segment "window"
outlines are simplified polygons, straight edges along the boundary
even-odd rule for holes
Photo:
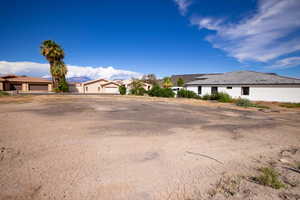
[[[98,87],[98,92],[100,92],[100,87]]]
[[[211,94],[215,94],[218,93],[218,87],[211,87]]]
[[[88,87],[86,87],[86,91],[88,91]]]
[[[250,94],[250,90],[249,87],[242,87],[242,95],[249,95]]]
[[[198,95],[201,95],[202,93],[202,87],[200,86],[198,86]]]
[[[232,87],[225,87],[228,89],[232,89]]]

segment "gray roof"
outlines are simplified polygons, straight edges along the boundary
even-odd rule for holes
[[[229,72],[221,74],[205,75],[201,76],[197,78],[199,80],[196,80],[186,83],[186,85],[291,85],[300,85],[300,79],[292,78],[288,77],[280,76],[274,73],[265,73],[250,71],[237,71],[235,72]]]
[[[213,74],[182,74],[180,75],[173,75],[171,76],[171,80],[174,86],[177,86],[177,81],[179,78],[183,79],[184,83],[185,83],[196,80],[197,78],[198,77],[206,75],[215,75]]]

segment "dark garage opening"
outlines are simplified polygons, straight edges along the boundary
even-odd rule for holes
[[[22,85],[20,84],[10,84],[10,90],[22,90]]]

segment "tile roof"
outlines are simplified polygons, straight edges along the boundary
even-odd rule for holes
[[[112,84],[118,86],[120,86],[120,84],[116,83],[111,81],[111,82],[106,83],[101,85],[102,86],[104,86]]]
[[[33,82],[36,83],[52,83],[52,81],[46,79],[34,77],[20,76],[16,76],[18,77],[10,78],[5,78],[5,80],[12,82],[18,82],[33,83]]]
[[[238,71],[234,72],[229,72],[221,74],[213,74],[203,75],[197,78],[198,79],[187,83],[185,84],[188,85],[238,85],[242,84],[247,85],[286,85],[290,84],[292,85],[297,84],[295,85],[300,85],[300,79],[293,78],[281,76],[278,75],[273,73],[265,73],[250,71]]]
[[[107,82],[111,82],[107,80],[102,78],[100,78],[98,79],[92,80],[84,82],[83,83],[84,85],[91,84],[95,82],[102,81]]]

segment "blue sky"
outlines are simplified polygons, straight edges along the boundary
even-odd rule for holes
[[[45,76],[49,74],[47,62],[39,53],[39,48],[41,41],[49,39],[54,40],[62,46],[67,54],[65,60],[69,68],[69,76],[87,76],[91,78],[103,77],[112,78],[138,76],[142,74],[153,73],[160,77],[176,74],[223,72],[241,70],[251,70],[276,73],[300,78],[300,0],[294,0],[151,0],[92,0],[86,1],[66,0],[62,1],[32,0],[13,0],[11,1],[1,1],[0,23],[1,27],[0,40],[0,74],[13,73],[37,76]]]

